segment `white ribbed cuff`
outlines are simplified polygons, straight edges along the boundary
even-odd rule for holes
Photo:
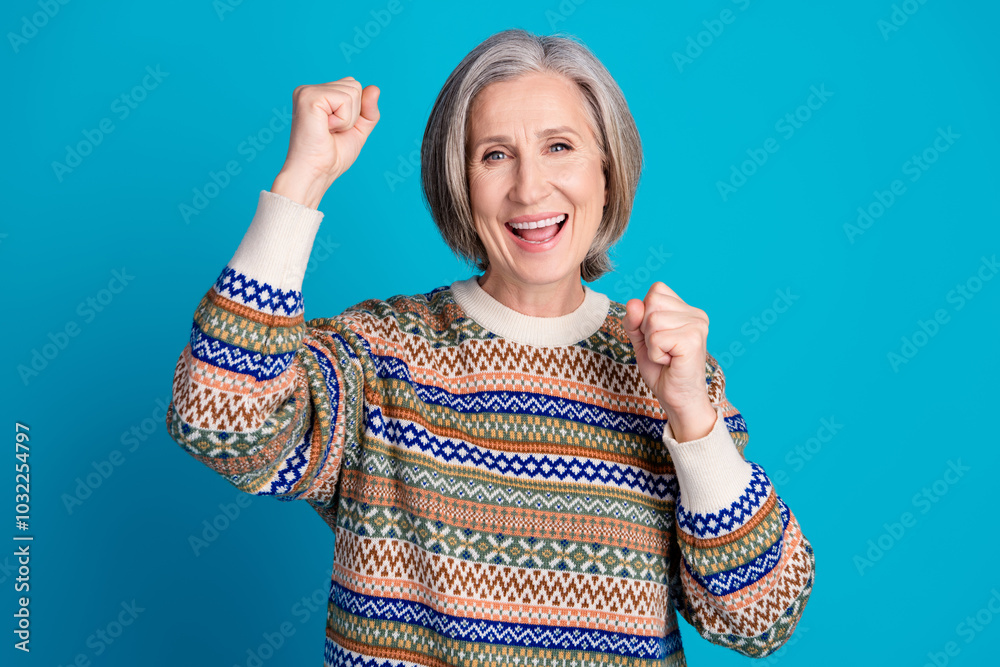
[[[265,190],[261,190],[256,213],[229,265],[233,269],[280,289],[301,291],[305,273],[314,241],[324,214],[284,196]]]
[[[705,514],[717,512],[730,506],[744,494],[751,481],[753,469],[741,456],[725,424],[721,406],[715,406],[717,418],[712,430],[702,438],[682,443],[675,440],[668,421],[664,426],[663,440],[673,460],[684,507],[691,513]]]

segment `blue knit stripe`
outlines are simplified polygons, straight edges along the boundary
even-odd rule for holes
[[[303,302],[301,290],[282,290],[268,283],[250,277],[226,265],[213,286],[220,295],[264,313],[289,317],[303,314]]]
[[[423,603],[397,599],[377,597],[356,593],[334,581],[331,601],[342,610],[359,617],[420,626],[452,640],[547,649],[575,650],[615,654],[646,659],[663,659],[680,647],[678,630],[664,638],[582,628],[503,622],[454,616],[440,612]]]
[[[426,404],[442,406],[460,412],[534,415],[558,418],[634,435],[662,439],[664,420],[612,410],[581,401],[529,392],[488,391],[454,394],[436,386],[423,384],[413,380],[407,364],[396,357],[376,354],[372,355],[379,377],[404,381],[412,386],[418,398]]]
[[[699,538],[719,537],[744,525],[755,512],[763,505],[772,489],[771,483],[762,467],[755,463],[748,462],[752,469],[752,477],[741,496],[729,506],[716,513],[692,513],[683,504],[683,493],[677,499],[677,525],[690,534]]]
[[[296,351],[280,354],[268,355],[255,351],[250,351],[238,346],[232,345],[209,335],[202,330],[195,321],[192,325],[190,336],[191,353],[194,358],[227,371],[248,375],[259,381],[270,380],[279,376],[292,364]]]
[[[682,560],[689,574],[714,596],[721,597],[734,592],[761,579],[767,574],[780,562],[784,546],[783,536],[787,529],[790,517],[786,507],[783,503],[778,506],[782,522],[782,536],[768,549],[760,554],[750,561],[732,569],[705,576],[701,575],[694,570],[686,558]]]
[[[670,474],[656,474],[640,468],[589,458],[540,454],[521,454],[490,449],[452,438],[442,438],[417,423],[386,419],[378,406],[368,406],[369,414],[366,422],[372,435],[384,441],[419,452],[447,464],[457,464],[476,467],[494,474],[516,476],[526,481],[551,481],[585,483],[626,489],[649,497],[669,499],[674,497],[675,486],[670,483],[675,478]]]

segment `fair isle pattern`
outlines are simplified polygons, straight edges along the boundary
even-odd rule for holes
[[[813,550],[761,467],[751,462],[752,478],[739,497],[712,513],[694,513],[685,507],[673,463],[663,442],[665,414],[638,374],[633,351],[621,324],[625,306],[612,301],[604,325],[587,339],[565,347],[532,347],[494,335],[465,314],[446,285],[422,294],[361,302],[336,317],[305,321],[301,292],[279,289],[227,266],[196,309],[189,342],[178,359],[166,422],[171,436],[190,454],[247,493],[308,502],[335,533],[335,551],[326,628],[325,665],[685,665],[678,614],[708,640],[754,658],[769,655],[791,636],[813,587]],[[742,416],[725,397],[725,376],[711,354],[706,362],[706,386],[740,455],[749,438]]]

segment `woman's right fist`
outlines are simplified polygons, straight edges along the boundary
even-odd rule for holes
[[[297,86],[293,93],[293,114],[288,153],[282,171],[303,179],[325,182],[327,187],[352,165],[380,116],[377,104],[380,90],[372,84],[363,89],[360,83],[351,76],[336,81],[322,84]]]

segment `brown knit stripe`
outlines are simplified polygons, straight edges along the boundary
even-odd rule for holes
[[[284,374],[268,385],[266,392],[256,393],[254,388],[258,384],[251,379],[252,385],[238,383],[239,376],[192,358],[189,344],[183,352],[182,360],[175,369],[174,386],[179,388],[174,395],[174,404],[180,415],[193,427],[208,430],[235,432],[249,432],[257,429],[291,394],[296,377],[294,372]]]
[[[400,419],[418,424],[439,437],[457,439],[488,450],[541,455],[580,457],[627,465],[658,475],[674,474],[674,467],[663,445],[659,461],[650,461],[648,438],[545,415],[484,413],[464,414],[438,406],[429,406],[408,395],[405,407],[398,404],[400,397],[384,407],[385,417]],[[448,415],[461,415],[462,428],[449,428],[441,425],[448,422]],[[601,443],[601,448],[594,447],[592,443]],[[430,417],[437,417],[432,425]]]
[[[337,529],[338,574],[349,573],[385,582],[383,586],[402,586],[412,594],[421,594],[421,601],[434,607],[451,600],[445,613],[458,616],[453,606],[463,600],[492,602],[504,605],[504,613],[536,607],[548,608],[564,618],[551,620],[554,625],[588,612],[609,619],[631,617],[647,619],[661,628],[667,613],[669,591],[663,583],[625,579],[615,576],[515,567],[473,562],[431,553],[405,540],[361,537],[343,529]],[[379,597],[399,598],[403,596],[375,593]],[[411,587],[419,584],[425,588],[422,592]]]
[[[681,574],[687,593],[687,597],[693,613],[699,617],[713,633],[733,633],[746,637],[755,637],[771,627],[785,611],[805,589],[812,571],[807,554],[803,546],[803,538],[796,525],[794,530],[786,531],[784,548],[781,559],[774,568],[758,581],[728,595],[719,597],[713,596],[692,578],[685,568],[681,568]]]
[[[532,388],[541,376],[549,383],[564,383],[567,392],[574,382],[588,386],[591,393],[595,387],[603,388],[604,400],[612,394],[630,396],[630,402],[624,403],[622,407],[641,414],[658,415],[663,411],[655,397],[642,380],[635,365],[621,362],[579,346],[545,348],[520,345],[501,338],[486,340],[465,340],[459,345],[436,347],[429,345],[425,337],[400,331],[398,322],[392,318],[365,320],[365,337],[378,352],[406,360],[409,366],[444,379],[462,377],[471,392],[471,380],[487,376],[517,376],[525,380],[533,376]],[[468,375],[475,368],[479,375]]]
[[[747,522],[735,530],[720,537],[706,538],[697,538],[679,526],[677,530],[678,538],[698,549],[711,548],[746,539],[749,534],[757,529],[758,525],[765,520],[771,511],[777,509],[777,496],[773,487],[769,491],[768,497],[762,505]]]
[[[493,505],[444,497],[438,492],[410,487],[399,481],[365,475],[355,470],[342,471],[341,494],[359,501],[399,506],[406,511],[431,520],[440,520],[453,527],[520,537],[536,537],[550,539],[565,539],[620,548],[624,547],[664,556],[668,549],[667,536],[663,531],[613,519],[511,507],[497,508]]]
[[[228,312],[234,315],[269,328],[289,328],[304,322],[303,313],[293,316],[284,316],[266,313],[228,298],[219,293],[213,285],[203,299],[203,303],[207,302],[213,306]]]
[[[654,661],[615,654],[556,649],[547,649],[460,641],[443,636],[420,626],[358,617],[333,607],[326,637],[341,646],[362,655],[386,659],[407,661],[432,667],[493,667],[511,664],[517,659],[521,664],[540,665],[576,665],[598,666],[647,667],[679,666],[685,663]],[[400,637],[397,641],[391,637],[398,629]]]
[[[754,531],[737,540],[714,547],[697,547],[682,541],[682,553],[694,563],[694,567],[704,576],[730,570],[756,558],[771,548],[782,535],[783,526],[779,507],[776,503],[773,508],[757,526]]]
[[[514,487],[528,491],[551,493],[555,495],[578,494],[586,491],[586,485],[579,482],[548,481],[521,477],[515,477],[498,472],[485,471],[481,468],[460,463],[454,464],[446,463],[429,455],[404,449],[380,440],[371,439],[366,442],[367,451],[407,463],[429,468],[449,477],[459,477],[505,487]],[[655,498],[642,492],[608,484],[598,483],[601,497],[620,500],[639,505],[653,511],[673,511],[675,500],[668,493],[663,499]],[[363,493],[355,487],[352,492],[356,494]]]

